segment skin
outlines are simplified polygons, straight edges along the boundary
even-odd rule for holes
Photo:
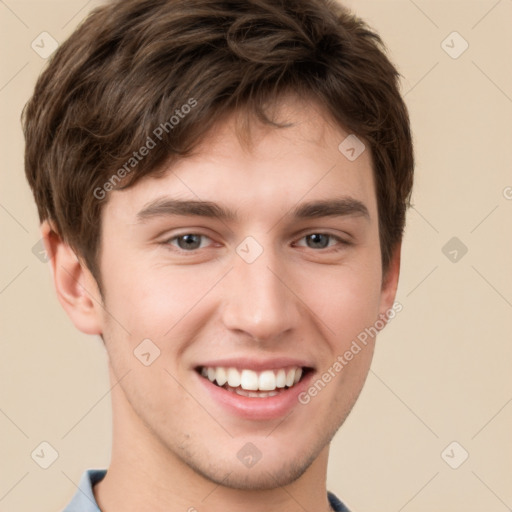
[[[286,97],[275,111],[279,119],[295,123],[291,127],[276,129],[253,123],[251,147],[242,146],[236,134],[233,116],[220,123],[192,156],[169,167],[163,176],[145,178],[129,189],[112,192],[103,208],[100,265],[104,297],[86,266],[45,222],[43,230],[59,300],[77,328],[86,333],[102,335],[109,358],[112,391],[113,423],[112,461],[105,479],[93,488],[100,508],[106,512],[207,510],[211,512],[329,510],[326,494],[326,474],[330,441],[353,407],[369,371],[375,340],[371,340],[308,405],[297,404],[286,418],[253,421],[229,414],[207,396],[192,368],[203,361],[237,356],[263,358],[286,356],[303,358],[313,363],[319,378],[349,347],[356,336],[393,306],[399,276],[400,246],[396,247],[389,271],[382,275],[377,208],[371,156],[368,148],[352,163],[337,148],[348,133],[334,124],[321,106]],[[213,201],[236,212],[237,220],[165,215],[137,221],[137,213],[153,200],[166,196],[180,199]],[[296,205],[308,201],[343,197],[355,198],[364,204],[370,214],[296,220],[288,215]],[[160,356],[149,366],[144,366],[132,352],[147,337],[160,348]],[[263,253],[249,265],[234,250],[249,235],[263,247]],[[257,446],[263,456],[256,465],[247,469],[236,456],[247,441]],[[198,249],[180,249],[177,235],[204,234]],[[307,234],[329,233],[328,248],[317,248]],[[351,242],[350,246],[339,243],[335,237]]]

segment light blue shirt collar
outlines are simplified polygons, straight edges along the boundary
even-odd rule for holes
[[[82,475],[76,492],[71,501],[62,512],[101,512],[95,499],[93,491],[93,486],[98,482],[102,480],[106,474],[107,470],[105,469],[87,469]],[[328,497],[331,507],[337,512],[350,512],[337,497],[332,493],[328,491]]]
[[[93,493],[93,488],[94,484],[102,480],[106,474],[107,470],[105,469],[88,469],[83,473],[79,483],[77,491],[70,502],[62,512],[101,512],[98,506]]]

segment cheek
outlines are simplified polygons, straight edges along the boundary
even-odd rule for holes
[[[380,301],[380,265],[359,266],[331,267],[310,275],[303,284],[305,301],[311,309],[323,323],[327,337],[340,349],[348,343],[367,327],[373,324],[378,317]]]
[[[150,265],[125,265],[124,269],[120,266],[113,270],[105,280],[105,284],[109,323],[114,319],[128,331],[134,339],[150,338],[155,340],[163,338],[174,330],[182,330],[188,315],[193,316],[193,311],[202,301],[219,280],[220,270],[204,267],[194,269],[190,266],[170,266],[166,267]]]

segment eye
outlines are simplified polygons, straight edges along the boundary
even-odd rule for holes
[[[301,240],[306,240],[306,246],[310,248],[317,249],[323,249],[334,246],[337,243],[343,245],[349,245],[349,243],[334,235],[325,233],[314,233],[304,236]],[[302,244],[298,243],[299,246],[305,246]]]
[[[166,241],[165,244],[176,246],[180,249],[186,251],[192,251],[198,249],[203,248],[202,241],[207,240],[212,240],[206,236],[201,234],[187,233],[188,234],[179,235],[171,238]]]

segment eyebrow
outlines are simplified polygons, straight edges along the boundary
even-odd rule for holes
[[[168,216],[199,216],[219,219],[225,221],[235,221],[237,217],[236,212],[211,201],[185,200],[162,198],[151,202],[136,214],[138,223],[155,217]],[[286,215],[298,219],[310,219],[326,217],[351,216],[359,216],[370,220],[368,208],[359,200],[349,197],[344,197],[326,200],[316,200],[300,204],[295,207]]]

